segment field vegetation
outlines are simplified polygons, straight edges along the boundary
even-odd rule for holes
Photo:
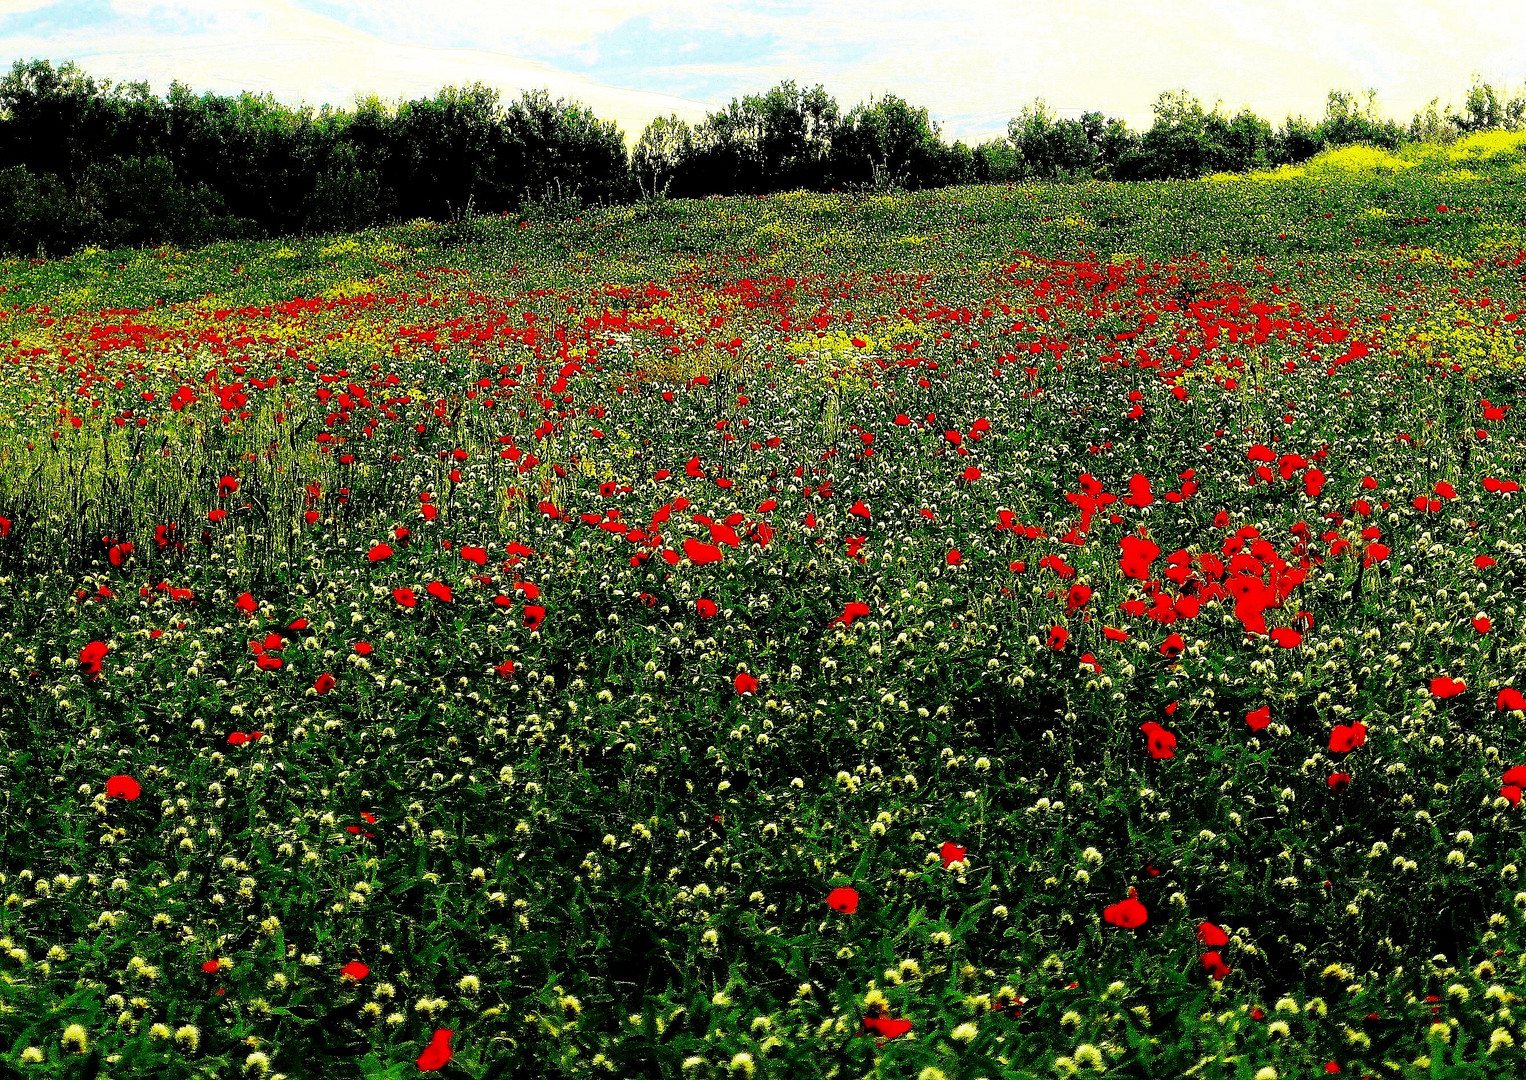
[[[663,200],[189,248],[99,249],[0,264],[0,1075],[95,1077],[701,1076],[706,1077],[1511,1077],[1526,1069],[1526,883],[1521,882],[1526,583],[1521,376],[1526,347],[1526,136],[1485,132],[1439,148],[1336,150],[1293,167],[1190,182],[1033,184]]]

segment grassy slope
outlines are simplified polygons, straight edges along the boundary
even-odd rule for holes
[[[433,1019],[460,1029],[458,1068],[550,1070],[669,1074],[689,1055],[782,1076],[872,1068],[874,1041],[853,1037],[874,979],[921,1036],[884,1047],[883,1074],[996,1075],[1006,1061],[1044,1076],[1084,1044],[1118,1048],[1113,1067],[1136,1074],[1226,1075],[1271,1062],[1293,1076],[1333,1058],[1409,1062],[1427,1050],[1423,990],[1467,989],[1446,999],[1458,1054],[1507,1075],[1521,1060],[1490,1042],[1515,983],[1482,968],[1496,945],[1518,953],[1521,930],[1500,877],[1520,848],[1504,817],[1473,809],[1519,743],[1518,725],[1487,710],[1432,722],[1446,749],[1427,757],[1414,739],[1435,702],[1417,706],[1377,658],[1362,703],[1375,716],[1369,802],[1318,805],[1323,768],[1300,768],[1302,742],[1317,750],[1331,713],[1279,682],[1220,655],[1193,677],[1240,679],[1216,730],[1170,771],[1141,758],[1134,730],[1176,687],[1142,676],[1122,705],[1065,683],[1041,652],[987,681],[979,668],[1055,618],[1041,595],[981,614],[999,574],[922,575],[951,542],[977,550],[997,503],[1058,520],[1097,423],[1067,413],[1111,398],[1116,382],[1080,371],[1054,383],[1055,407],[982,399],[978,381],[958,381],[940,403],[961,423],[989,408],[1003,423],[982,460],[1011,497],[945,494],[953,526],[890,525],[914,569],[888,571],[883,596],[931,579],[929,594],[892,607],[884,629],[828,635],[826,621],[875,580],[791,535],[711,588],[743,614],[688,631],[672,670],[706,679],[704,691],[642,700],[646,614],[599,579],[619,561],[575,570],[580,534],[541,578],[569,631],[519,642],[524,669],[579,686],[581,711],[542,723],[559,694],[474,709],[444,687],[502,654],[477,617],[365,615],[410,682],[385,694],[352,687],[329,703],[248,676],[241,621],[227,625],[226,604],[253,579],[284,618],[311,607],[315,622],[370,596],[345,575],[417,494],[377,469],[352,483],[358,510],[305,550],[300,573],[241,534],[169,567],[215,603],[163,657],[140,644],[139,683],[114,668],[118,696],[57,677],[74,710],[8,687],[7,708],[36,722],[11,731],[4,929],[31,957],[7,962],[5,1041],[61,1056],[57,1031],[71,1018],[123,1061],[113,1076],[240,1062],[257,1038],[288,1074],[377,1072],[413,1056]],[[843,281],[855,307],[885,314],[921,295],[978,305],[1016,252],[1168,262],[1197,252],[1200,272],[1254,281],[1259,260],[1312,311],[1328,300],[1370,322],[1388,300],[1371,287],[1421,281],[1521,307],[1522,172],[1507,155],[1460,176],[1453,160],[1382,175],[1314,169],[1270,182],[961,190],[897,196],[787,196],[589,212],[581,222],[490,221],[188,252],[98,253],[0,272],[22,348],[57,340],[35,310],[258,305],[324,291],[429,289],[463,312],[463,296],[663,282],[687,303],[712,303],[711,285],[773,274]],[[1437,390],[1417,373],[1402,385],[1407,403],[1358,384],[1358,402],[1303,401],[1300,439],[1344,439],[1343,481],[1381,468],[1412,478],[1465,475],[1454,444],[1432,439],[1423,466],[1392,451],[1392,428],[1463,430],[1468,391]],[[104,577],[61,519],[55,532],[24,521],[25,552],[7,555],[6,633],[29,665],[103,633],[136,634],[97,607],[67,608],[69,590]],[[1345,651],[1354,674],[1359,637],[1466,580],[1449,562],[1372,578],[1365,604],[1317,594],[1321,644],[1308,673]],[[1275,402],[1206,403],[1176,439],[1166,421],[1122,444],[1114,483],[1141,467],[1164,482],[1214,423],[1276,430]],[[779,717],[774,749],[725,748],[746,720],[727,683],[752,642],[796,718]],[[916,458],[901,477],[843,463],[844,492],[912,506],[948,483],[942,464]],[[864,651],[946,599],[977,622],[971,631],[928,635],[887,671]],[[843,385],[814,418],[823,447],[854,422],[885,434],[894,409],[863,386]],[[1149,860],[1166,865],[1137,945],[1098,929],[1095,911],[1144,877]],[[330,970],[356,954],[396,988],[404,1021],[372,1024]],[[1228,952],[1237,973],[1217,988],[1196,969],[1193,918],[1220,917],[1261,952]],[[1286,709],[1288,750],[1244,746],[1239,700],[1264,685]],[[1278,890],[1285,871],[1346,874],[1365,922],[1354,930],[1339,906]],[[75,788],[127,760],[152,788],[141,802],[95,809]],[[232,777],[223,728],[260,722],[272,732],[258,770]],[[1367,879],[1366,847],[1381,840],[1428,861],[1419,876]],[[213,478],[264,439],[254,431],[184,449]],[[366,804],[388,825],[375,856],[332,838]],[[198,850],[176,855],[158,796],[189,798]],[[818,671],[827,657],[872,689],[781,685],[791,664]],[[1286,1046],[1244,1011],[1286,992],[1296,999]],[[825,888],[851,879],[865,896],[854,919],[822,922]],[[203,1056],[164,1053],[150,1026],[200,1024]],[[924,857],[955,836],[976,856],[967,875],[922,869]],[[1115,606],[1123,587],[1105,549],[1073,556]],[[882,683],[932,714],[870,719]],[[1032,1001],[1021,1022],[984,1007],[1008,981]],[[1408,312],[1412,326],[1462,355],[1471,345],[1456,329]],[[693,434],[675,422],[647,453],[679,464]],[[228,954],[227,998],[215,1001],[195,964]],[[16,874],[94,876],[49,899]],[[1238,457],[1201,466],[1222,501],[1242,466]],[[282,463],[336,485],[343,475],[293,447]],[[294,472],[263,491],[271,508],[300,506]],[[1481,836],[1465,869],[1445,863],[1464,824]],[[11,423],[43,440],[52,417],[12,405]],[[843,795],[836,772],[881,762],[860,793]],[[13,444],[4,491],[15,497],[33,465]],[[1461,973],[1427,975],[1421,947],[1444,949]],[[386,436],[421,471],[437,447]],[[102,906],[148,937],[140,943],[96,923]],[[62,513],[68,472],[57,473],[38,508]],[[425,552],[408,572],[420,580],[458,565]],[[1508,675],[1513,653],[1473,661],[1482,678]],[[805,387],[789,383],[766,407],[787,417]],[[110,994],[151,1002],[123,1026]],[[1075,877],[1092,845],[1107,851],[1090,884]],[[223,916],[246,874],[260,899]],[[1392,534],[1423,555],[1422,526],[1407,521]],[[1229,787],[1262,801],[1241,825]],[[1514,563],[1493,611],[1505,634]],[[569,482],[557,490],[584,510],[598,496]],[[982,1021],[972,1047],[950,1034],[966,1017]],[[1400,796],[1390,765],[1407,762],[1417,781]],[[1513,395],[1513,379],[1486,374],[1486,393]],[[212,675],[184,675],[200,650],[211,653]],[[1043,672],[1029,687],[1006,681],[1028,662]],[[54,943],[67,946],[51,973],[35,966]],[[1490,509],[1490,528],[1508,537],[1515,517]],[[1301,823],[1275,807],[1296,786]],[[446,779],[468,757],[483,782]],[[131,523],[146,560],[152,519]],[[504,794],[491,781],[503,764],[518,774]],[[160,968],[157,978],[132,974],[135,954]],[[344,899],[357,879],[372,884],[373,899]],[[891,820],[882,843],[869,830],[882,810]],[[1261,506],[1281,526],[1299,509]],[[1188,513],[1169,529],[1209,531]],[[123,833],[101,847],[97,819]],[[698,431],[710,403],[681,415]],[[1331,841],[1349,827],[1364,851]],[[281,855],[283,839],[318,856]]]

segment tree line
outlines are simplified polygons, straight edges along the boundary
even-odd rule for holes
[[[457,220],[475,213],[517,213],[669,197],[751,194],[788,190],[919,189],[959,184],[1034,181],[1187,179],[1299,162],[1329,147],[1363,143],[1391,150],[1408,141],[1446,142],[1473,131],[1526,128],[1526,100],[1475,79],[1460,113],[1432,101],[1407,127],[1379,116],[1375,93],[1330,92],[1321,121],[1290,117],[1276,128],[1246,108],[1230,116],[1183,90],[1162,93],[1154,105],[1154,123],[1142,133],[1096,111],[1068,120],[1039,98],[1010,121],[1006,135],[974,146],[945,140],[927,111],[889,93],[844,111],[824,89],[783,82],[764,93],[743,96],[693,126],[675,116],[653,119],[628,153],[622,132],[584,106],[531,90],[506,103],[496,90],[478,84],[388,106],[373,96],[348,109],[285,106],[268,94],[199,95],[177,81],[161,99],[143,82],[98,81],[73,64],[18,60],[0,83],[0,251],[57,255],[86,244],[109,247],[346,231],[403,219]]]

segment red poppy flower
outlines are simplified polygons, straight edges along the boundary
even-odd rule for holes
[[[959,550],[955,549],[949,551],[945,558],[947,565],[952,566],[957,566],[961,564],[963,560],[962,554]]]
[[[370,643],[362,641],[354,644],[353,649],[356,654],[362,656],[369,656],[374,652],[374,648]]]
[[[1282,647],[1290,649],[1296,647],[1302,643],[1303,637],[1301,633],[1290,628],[1279,627],[1272,630],[1269,635],[1273,642]]]
[[[454,1032],[449,1029],[437,1029],[432,1038],[417,1060],[417,1066],[420,1071],[435,1071],[442,1068],[451,1061],[454,1052],[449,1044]]]
[[[968,849],[951,841],[945,841],[940,850],[940,857],[943,866],[947,868],[951,863],[963,861]]]
[[[256,601],[249,592],[243,592],[236,600],[234,605],[236,609],[242,612],[247,616],[253,616],[256,611],[258,606]]]
[[[1185,651],[1186,643],[1179,634],[1173,633],[1158,647],[1161,654],[1168,657],[1178,657]]]
[[[1220,981],[1231,972],[1218,951],[1210,951],[1201,955],[1200,960],[1203,967],[1216,981]]]
[[[1486,616],[1481,615],[1474,618],[1471,623],[1476,632],[1482,635],[1490,632],[1492,628],[1492,621]]]
[[[864,1017],[863,1024],[865,1030],[876,1034],[885,1039],[894,1039],[910,1031],[913,1026],[911,1020],[879,1017]]]
[[[358,961],[352,961],[341,967],[341,976],[351,980],[358,981],[367,977],[371,971],[367,965]]]
[[[1121,500],[1124,504],[1137,507],[1152,506],[1155,500],[1148,478],[1142,474],[1135,473],[1129,480],[1130,493]]]
[[[1137,890],[1130,886],[1128,899],[1104,907],[1103,919],[1110,924],[1130,929],[1139,927],[1147,921],[1148,915],[1146,908],[1137,898]]]
[[[1504,798],[1513,806],[1519,805],[1522,795],[1522,787],[1518,785],[1509,784],[1503,786],[1500,790],[1500,796]]]
[[[1125,576],[1143,581],[1149,577],[1150,565],[1161,553],[1160,548],[1152,542],[1136,535],[1130,534],[1121,538],[1119,542],[1122,553],[1119,564]]]
[[[137,799],[140,795],[142,790],[141,784],[134,778],[125,774],[120,774],[110,777],[106,782],[105,793],[108,797],[119,798],[130,801]]]
[[[1526,710],[1526,695],[1522,695],[1520,691],[1512,687],[1505,687],[1499,691],[1496,705],[1497,711],[1514,710]]]
[[[1126,631],[1116,628],[1107,625],[1104,629],[1104,635],[1107,639],[1121,642],[1129,640],[1129,635]]]
[[[207,974],[214,975],[220,971],[220,961],[213,959],[204,962],[200,965],[201,971]]]
[[[831,890],[826,899],[827,905],[834,910],[846,914],[852,914],[856,912],[859,901],[859,895],[857,891],[849,887],[838,887]]]
[[[393,550],[390,545],[383,543],[379,543],[370,548],[368,554],[368,559],[373,563],[383,561],[389,558],[393,555]]]
[[[234,746],[240,746],[250,741],[250,737],[247,733],[236,731],[228,735],[227,740],[228,744]]]
[[[1352,778],[1351,774],[1343,772],[1334,772],[1327,779],[1327,784],[1330,789],[1335,792],[1341,792],[1347,790],[1352,782]]]
[[[1072,613],[1089,602],[1093,594],[1092,588],[1079,582],[1071,586],[1067,593],[1067,614]]]
[[[1174,757],[1177,739],[1174,734],[1168,731],[1154,721],[1147,721],[1140,726],[1140,730],[1146,734],[1148,747],[1151,757],[1155,759],[1164,759]]]
[[[1329,740],[1329,748],[1332,752],[1345,753],[1360,747],[1365,744],[1366,730],[1365,724],[1358,721],[1348,725],[1336,725],[1332,730]]]
[[[828,625],[834,625],[839,622],[845,625],[851,625],[855,618],[871,614],[871,610],[868,604],[856,600],[847,604],[842,615],[834,618]]]
[[[1068,629],[1058,626],[1052,626],[1048,635],[1048,644],[1051,649],[1055,651],[1060,651],[1064,649],[1068,641]]]
[[[539,629],[546,616],[546,610],[543,606],[526,604],[523,609],[524,624],[526,628],[533,631]]]
[[[331,691],[337,683],[336,678],[330,673],[325,672],[319,675],[316,680],[313,687],[316,693],[323,695]]]
[[[417,600],[415,593],[411,589],[399,587],[393,590],[392,595],[395,602],[402,607],[407,608],[412,608],[416,606]]]
[[[453,603],[453,592],[449,586],[440,582],[432,582],[426,588],[427,594],[439,602],[444,603]]]
[[[1268,727],[1270,723],[1270,711],[1268,706],[1264,706],[1246,713],[1245,720],[1253,731],[1260,731]]]
[[[79,655],[79,663],[81,671],[92,677],[97,677],[101,673],[103,660],[109,651],[108,647],[104,642],[92,641],[81,648]]]
[[[472,562],[479,566],[484,566],[487,560],[487,552],[485,548],[473,546],[463,546],[460,550],[460,557],[464,560]]]
[[[1430,683],[1430,693],[1437,698],[1448,699],[1456,696],[1466,691],[1466,683],[1462,680],[1456,680],[1444,675],[1433,678]]]
[[[705,565],[722,560],[722,554],[718,546],[691,538],[686,538],[683,544],[684,553],[694,565]]]
[[[758,688],[758,680],[750,674],[744,672],[736,675],[734,683],[738,695],[750,695],[756,692]]]
[[[1227,934],[1219,925],[1206,921],[1200,923],[1197,929],[1197,940],[1202,944],[1211,948],[1218,948],[1228,944],[1229,938]]]

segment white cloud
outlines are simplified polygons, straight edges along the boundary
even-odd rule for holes
[[[333,19],[307,12],[283,0],[244,0],[207,9],[195,3],[177,6],[197,29],[186,35],[136,33],[102,36],[87,28],[51,34],[48,39],[18,37],[0,42],[11,54],[75,60],[87,72],[119,81],[146,80],[160,93],[176,78],[196,90],[269,92],[288,103],[349,105],[359,96],[375,93],[387,101],[431,95],[442,86],[481,82],[499,89],[507,101],[523,90],[545,88],[554,96],[575,99],[591,107],[601,119],[613,119],[632,141],[652,117],[674,112],[691,121],[703,119],[705,105],[678,96],[607,86],[582,75],[559,70],[544,63],[485,49],[432,47],[393,41],[354,30]],[[172,4],[121,0],[114,6],[126,15],[175,10]]]
[[[945,135],[967,137],[1004,130],[1005,120],[1040,94],[1067,115],[1089,107],[1148,127],[1151,103],[1160,91],[1182,87],[1231,109],[1247,105],[1276,124],[1287,114],[1322,115],[1327,90],[1377,88],[1383,112],[1402,121],[1433,97],[1459,102],[1474,72],[1516,90],[1526,73],[1526,4],[1451,0],[1161,0],[1145,3],[1120,0],[939,0],[804,0],[771,4],[745,0],[550,0],[537,4],[482,0],[321,0],[337,19],[305,11],[293,0],[233,0],[211,6],[194,0],[114,0],[114,10],[143,24],[128,37],[89,30],[51,31],[46,39],[0,38],[0,51],[78,59],[87,69],[116,77],[148,78],[159,87],[175,76],[201,90],[269,89],[283,99],[348,104],[358,92],[416,96],[448,83],[481,80],[511,93],[536,85],[585,102],[634,137],[652,116],[675,111],[692,121],[732,97],[790,78],[807,85],[823,83],[845,109],[874,93],[895,92],[944,120]],[[641,74],[599,75],[634,19],[643,32],[671,32],[681,46]],[[147,32],[150,14],[161,27],[168,12],[191,27],[185,34]],[[706,102],[654,91],[667,87],[706,86]],[[35,0],[0,0],[0,15],[38,6]],[[642,81],[642,90],[606,85],[619,79]],[[740,55],[727,52],[737,41],[756,45]],[[586,73],[557,70],[555,60]]]
[[[1459,98],[1474,72],[1513,84],[1526,75],[1526,3],[1459,0],[1160,0],[1148,3],[1102,0],[992,2],[988,0],[851,0],[776,6],[731,0],[609,0],[588,5],[506,5],[476,0],[437,5],[430,32],[494,43],[532,56],[538,47],[585,45],[596,55],[595,37],[628,19],[645,16],[654,26],[773,36],[782,44],[777,61],[763,68],[749,63],[746,75],[825,83],[846,106],[873,92],[892,90],[943,115],[1012,112],[1040,93],[1066,110],[1097,108],[1148,124],[1151,102],[1160,91],[1181,86],[1231,107],[1247,105],[1277,121],[1290,111],[1321,116],[1328,89],[1376,87],[1391,113],[1404,116],[1434,96]],[[365,0],[367,19],[389,37],[417,26],[417,16],[407,0]],[[823,45],[845,47],[850,59],[833,63]],[[726,58],[708,55],[692,71],[712,70]]]

